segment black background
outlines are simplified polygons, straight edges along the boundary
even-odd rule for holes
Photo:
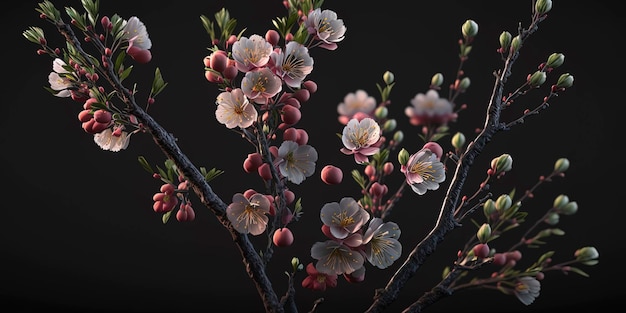
[[[196,221],[162,225],[160,215],[153,213],[151,196],[160,186],[135,160],[143,154],[153,165],[162,165],[165,160],[147,135],[134,135],[128,149],[119,153],[103,152],[81,128],[76,117],[81,104],[51,96],[45,89],[52,59],[34,54],[37,47],[22,38],[22,32],[30,26],[43,26],[51,45],[62,43],[52,27],[37,17],[35,1],[20,1],[5,6],[2,13],[4,77],[0,141],[4,179],[2,214],[0,218],[0,298],[4,305],[20,312],[59,308],[68,311],[169,312],[261,312],[262,304],[246,274],[238,252],[228,233],[196,199]],[[534,184],[538,176],[549,173],[556,158],[567,157],[572,165],[566,176],[540,188],[536,197],[522,208],[537,217],[559,193],[565,194],[580,206],[577,215],[563,217],[558,225],[567,235],[550,239],[548,248],[557,250],[555,261],[569,259],[578,247],[593,245],[600,251],[600,264],[583,268],[591,277],[549,272],[542,284],[541,296],[529,307],[496,291],[462,291],[429,307],[430,312],[538,312],[557,309],[588,309],[611,305],[624,295],[621,264],[623,208],[619,200],[623,179],[619,152],[623,141],[617,128],[622,109],[623,70],[617,7],[607,1],[593,2],[555,1],[549,17],[525,45],[510,85],[520,84],[552,52],[563,52],[567,58],[561,70],[575,75],[575,86],[554,100],[550,108],[508,132],[498,134],[477,161],[464,192],[472,193],[492,158],[506,152],[514,157],[514,168],[493,191],[502,194],[517,186],[520,193]],[[298,256],[305,264],[311,261],[308,248],[315,242],[323,240],[318,213],[322,205],[345,196],[359,197],[358,190],[348,173],[355,166],[351,158],[338,153],[341,145],[334,134],[341,131],[335,108],[345,94],[362,88],[378,98],[376,86],[385,70],[393,71],[396,78],[390,114],[396,117],[406,136],[405,147],[412,153],[421,147],[417,128],[407,125],[403,110],[416,93],[426,91],[431,75],[439,71],[451,79],[457,64],[457,42],[461,25],[468,17],[479,23],[479,34],[465,69],[472,82],[471,89],[458,100],[470,107],[453,126],[470,137],[473,129],[480,126],[493,81],[492,72],[501,65],[496,51],[500,31],[516,32],[518,21],[528,25],[531,1],[430,1],[413,5],[403,1],[360,2],[327,1],[323,7],[336,11],[347,27],[346,38],[336,51],[311,50],[316,66],[309,78],[317,82],[320,90],[303,107],[303,118],[298,126],[309,130],[310,142],[320,153],[317,169],[331,163],[344,167],[344,182],[331,188],[320,182],[318,173],[291,189],[303,197],[304,217],[292,227],[296,239],[293,246],[277,250],[268,271],[278,293],[284,293],[291,256]],[[137,66],[128,82],[137,81],[140,95],[147,95],[155,66],[160,67],[168,86],[149,112],[179,139],[179,145],[197,166],[214,167],[227,171],[211,185],[226,203],[234,192],[261,187],[258,177],[243,173],[241,163],[252,148],[215,121],[213,104],[218,90],[204,79],[202,60],[210,41],[198,18],[226,7],[248,35],[272,28],[270,20],[285,13],[280,1],[166,1],[102,1],[101,14],[139,17],[146,25],[153,44],[151,64]],[[340,278],[338,287],[321,294],[296,286],[299,310],[307,312],[315,298],[325,297],[318,312],[362,311],[369,306],[375,288],[381,288],[400,262],[385,270],[368,267],[366,282],[355,286]],[[438,212],[439,201],[447,187],[420,197],[408,193],[390,218],[402,228],[403,256],[429,231]],[[473,231],[470,222],[450,235],[412,280],[389,311],[399,311],[436,283],[444,266],[452,264],[457,249]],[[502,116],[509,119],[536,105],[543,94],[535,93],[518,102]],[[58,8],[70,5],[80,9],[80,1],[54,1]],[[264,238],[253,239],[261,245]]]

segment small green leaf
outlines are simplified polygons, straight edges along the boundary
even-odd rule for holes
[[[164,213],[162,217],[162,221],[164,225],[165,224],[168,222],[171,215],[172,211],[167,211],[169,212]]]
[[[590,277],[591,276],[582,270],[578,268],[574,267],[570,267],[570,271],[574,272],[582,276],[586,277]]]
[[[154,171],[150,165],[147,161],[143,156],[139,156],[138,159],[139,162],[144,169],[148,172],[152,174],[155,173]]]

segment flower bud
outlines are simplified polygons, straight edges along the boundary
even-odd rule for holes
[[[572,215],[576,213],[578,209],[578,207],[577,202],[573,201],[568,203],[565,206],[559,209],[559,213],[563,214],[564,215]]]
[[[451,143],[455,149],[459,150],[464,146],[466,139],[463,133],[459,132],[452,136]]]
[[[568,73],[565,73],[560,76],[557,82],[556,87],[561,88],[568,88],[572,86],[573,85],[574,77]]]
[[[434,87],[438,87],[442,85],[444,80],[444,78],[442,74],[441,73],[437,73],[433,75],[431,79],[431,86]]]
[[[479,229],[477,232],[477,236],[478,240],[482,243],[486,243],[490,238],[491,234],[491,228],[489,224],[488,223],[484,223]]]
[[[388,108],[384,106],[381,106],[377,107],[374,113],[375,117],[379,119],[383,119],[387,117],[388,113]]]
[[[528,79],[529,84],[533,87],[538,87],[544,83],[546,82],[547,76],[545,72],[543,71],[537,71],[531,75]]]
[[[548,58],[548,59],[545,66],[549,68],[555,68],[561,66],[564,62],[564,60],[565,56],[561,53],[552,53]]]
[[[392,72],[388,71],[386,71],[383,75],[383,82],[384,80],[385,84],[390,85],[394,82],[394,74]]]
[[[487,199],[483,205],[483,210],[484,214],[487,218],[491,218],[489,217],[498,210],[496,210],[495,202],[491,199]]]
[[[559,209],[563,208],[565,206],[569,203],[569,199],[568,196],[562,194],[558,196],[557,196],[554,201],[553,203],[553,207],[558,210]]]
[[[465,77],[460,81],[459,85],[459,89],[460,91],[464,91],[468,89],[471,83],[469,77]]]
[[[537,2],[535,4],[535,12],[541,15],[545,14],[551,10],[552,6],[552,1],[550,0],[537,0]]]
[[[410,156],[409,152],[404,148],[403,148],[399,151],[398,156],[398,161],[400,165],[406,165]]]
[[[511,46],[512,52],[517,52],[521,48],[522,42],[521,38],[519,35],[514,37],[513,38],[511,41]]]
[[[492,159],[491,164],[491,168],[496,172],[493,174],[498,174],[504,172],[506,172],[512,169],[512,161],[513,163],[512,157],[508,154],[502,154],[502,155],[496,158]]]
[[[556,225],[559,221],[560,218],[558,213],[550,213],[544,220],[544,222],[550,225]]]
[[[404,137],[403,131],[399,130],[395,132],[393,136],[393,140],[397,143],[401,143],[403,141]]]
[[[588,246],[579,249],[575,251],[574,255],[578,261],[588,261],[595,260],[599,257],[599,253],[595,247]],[[586,264],[589,265],[594,265],[595,263],[591,264]]]
[[[470,38],[476,36],[478,32],[478,25],[475,21],[471,20],[466,20],[464,24],[462,26],[462,33],[465,38]]]
[[[503,212],[509,209],[512,205],[512,200],[508,194],[503,194],[496,199],[495,204],[496,209],[500,212]]]
[[[570,164],[568,159],[564,158],[560,158],[555,162],[554,169],[555,172],[560,173],[564,172],[568,169]]]
[[[504,31],[500,34],[499,39],[500,45],[502,49],[503,52],[507,51],[511,45],[512,37],[511,33],[507,31]]]
[[[397,126],[397,121],[394,119],[388,119],[383,125],[383,129],[382,127],[383,132],[390,132],[394,130]]]

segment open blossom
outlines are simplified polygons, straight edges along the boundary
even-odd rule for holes
[[[132,46],[141,50],[147,50],[152,47],[152,43],[147,32],[145,25],[137,17],[133,16],[134,17],[129,18],[124,25],[124,31],[122,38],[128,40],[129,44],[129,50]]]
[[[72,87],[72,82],[67,78],[60,74],[65,74],[70,73],[63,67],[67,65],[62,59],[56,58],[53,62],[53,72],[50,73],[48,78],[51,89],[52,89],[58,92],[54,96],[61,97],[70,97],[71,93],[69,87]]]
[[[331,234],[334,238],[341,239],[345,239],[350,235],[360,230],[369,219],[371,215],[356,201],[350,197],[343,197],[339,203],[335,202],[326,203],[322,208],[320,212],[320,218],[324,225],[328,226]]]
[[[344,98],[343,102],[338,105],[337,110],[338,114],[340,115],[339,120],[343,125],[347,124],[349,120],[353,118],[356,114],[361,113],[365,116],[371,116],[371,113],[375,110],[376,106],[376,99],[368,94],[366,91],[360,89],[355,92],[348,93]]]
[[[270,212],[270,202],[266,196],[258,193],[252,195],[249,200],[242,193],[237,193],[232,197],[232,202],[226,209],[227,217],[237,231],[244,234],[258,235],[264,232],[267,226],[268,220],[267,214]]]
[[[342,19],[338,19],[336,12],[329,10],[322,10],[318,8],[309,13],[305,22],[305,25],[309,34],[314,34],[316,38],[324,42],[319,46],[328,50],[335,50],[337,47],[337,42],[344,40],[346,29]]]
[[[242,37],[232,45],[232,55],[235,62],[235,66],[242,72],[247,72],[257,68],[264,67],[269,62],[271,52],[272,54],[273,49],[272,45],[259,35],[254,34],[249,37]]]
[[[290,41],[286,46],[284,52],[278,48],[270,55],[271,59],[276,75],[283,79],[288,86],[295,88],[300,88],[303,80],[312,72],[314,61],[310,56],[307,47],[295,41]]]
[[[252,125],[256,120],[259,114],[253,104],[251,104],[241,89],[237,88],[230,91],[231,92],[226,91],[219,94],[216,101],[217,107],[215,114],[218,121],[230,129],[237,127],[246,128]]]
[[[309,263],[306,267],[306,271],[308,276],[303,279],[302,283],[302,287],[320,291],[325,291],[329,287],[337,287],[337,274],[328,274],[322,273],[318,271],[313,263]]]
[[[283,141],[278,150],[277,161],[281,175],[285,176],[289,181],[295,184],[299,184],[314,173],[316,162],[318,158],[318,153],[311,145],[300,145],[294,141]]]
[[[327,274],[332,275],[349,274],[361,268],[365,260],[362,254],[358,252],[341,242],[333,240],[328,240],[324,242],[316,242],[311,249],[311,257],[317,260],[316,267],[317,271]]]
[[[401,257],[402,250],[402,246],[398,239],[400,236],[401,232],[397,224],[393,222],[385,222],[380,218],[373,218],[370,222],[363,238],[363,241],[365,245],[365,253],[369,262],[373,265],[381,269],[385,269]]]
[[[94,134],[94,141],[98,146],[104,150],[115,152],[122,150],[127,148],[129,144],[131,133],[123,131],[119,132],[114,132],[111,128],[107,128],[101,132]]]
[[[426,94],[418,93],[411,101],[412,106],[410,106],[405,109],[405,114],[409,117],[411,125],[429,125],[433,124],[440,125],[444,125],[450,121],[456,119],[457,114],[453,112],[453,106],[451,102],[444,98],[440,98],[438,92],[431,88]]]
[[[524,276],[519,278],[516,284],[514,291],[515,296],[525,305],[530,305],[538,297],[540,293],[541,285],[539,281],[535,277],[529,276]]]
[[[439,188],[439,184],[445,180],[445,172],[443,164],[434,152],[427,148],[424,148],[410,156],[406,164],[401,166],[401,172],[405,174],[407,183],[411,186],[412,190],[419,195],[425,194],[427,190],[436,190]]]
[[[243,78],[241,82],[241,88],[244,94],[251,100],[259,104],[267,104],[269,99],[279,93],[282,89],[282,80],[277,76],[268,68],[262,68],[252,71],[248,71]]]
[[[353,117],[343,129],[342,140],[344,147],[340,149],[343,153],[348,155],[353,154],[356,162],[360,164],[368,162],[368,156],[375,154],[379,151],[379,147],[374,146],[380,140],[380,127],[374,119],[370,118],[365,118],[359,121]]]

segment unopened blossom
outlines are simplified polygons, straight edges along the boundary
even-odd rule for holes
[[[72,81],[64,76],[64,74],[70,73],[63,67],[67,65],[63,60],[59,58],[55,58],[53,62],[53,72],[50,73],[48,77],[50,88],[56,91],[55,96],[60,97],[70,97],[71,93],[69,88],[73,86]]]
[[[219,94],[216,101],[217,107],[215,114],[218,121],[230,129],[237,127],[246,128],[252,125],[257,119],[258,113],[253,104],[251,104],[241,89],[237,88],[230,91],[225,91]]]
[[[281,174],[294,184],[299,184],[314,173],[316,162],[318,158],[318,153],[311,145],[300,145],[296,142],[292,141],[284,141],[278,149],[277,158],[278,167]]]
[[[540,293],[541,285],[539,281],[535,277],[529,276],[524,276],[519,278],[515,286],[514,293],[517,298],[525,305],[530,305],[538,297]]]
[[[444,125],[450,121],[456,119],[457,114],[453,112],[453,105],[449,100],[439,97],[439,93],[435,89],[431,89],[425,94],[419,93],[409,102],[413,105],[405,108],[405,113],[410,120],[411,124],[416,126],[421,125]]]
[[[329,287],[337,287],[337,274],[328,274],[322,273],[318,271],[313,263],[309,263],[306,267],[306,271],[308,276],[303,279],[302,284],[303,287],[319,291],[325,291]]]
[[[270,55],[273,51],[272,45],[266,41],[264,37],[254,34],[249,37],[242,37],[232,45],[232,55],[235,62],[235,67],[242,72],[247,72],[254,69],[263,67],[270,61]]]
[[[410,156],[406,164],[401,166],[401,172],[405,174],[407,183],[411,186],[412,190],[419,195],[425,194],[427,190],[436,190],[439,188],[439,184],[445,180],[445,170],[442,162],[438,159],[436,154],[427,148],[424,148]]]
[[[131,133],[124,131],[118,132],[114,132],[111,128],[107,128],[101,132],[94,134],[94,141],[98,146],[104,150],[115,152],[122,150],[127,148],[129,144]]]
[[[267,214],[270,212],[270,201],[266,196],[258,193],[254,194],[248,200],[242,193],[236,193],[232,199],[232,203],[226,208],[227,217],[237,231],[244,234],[258,235],[264,232],[267,226],[268,220]]]
[[[348,246],[338,241],[332,240],[328,240],[324,242],[316,242],[311,248],[311,257],[317,260],[316,268],[319,272],[331,275],[349,274],[362,267],[364,262],[364,258],[361,253],[353,250]]]
[[[259,104],[266,104],[270,98],[279,93],[282,89],[282,80],[277,76],[268,68],[263,68],[256,70],[247,72],[241,82],[241,88],[244,94],[252,101]]]
[[[360,164],[367,163],[368,161],[368,156],[373,155],[379,151],[379,147],[374,145],[380,140],[380,127],[374,119],[370,118],[365,118],[359,121],[353,117],[343,129],[342,140],[344,147],[339,150],[348,155],[353,154],[356,162]]]
[[[286,46],[284,51],[277,49],[270,55],[276,75],[283,79],[288,86],[295,88],[300,88],[303,80],[312,72],[314,61],[310,56],[307,47],[295,41],[290,41]]]
[[[346,29],[342,19],[338,19],[336,12],[329,10],[322,10],[318,8],[309,13],[305,22],[305,25],[309,34],[314,34],[316,38],[323,42],[320,47],[330,50],[335,50],[337,47],[337,42],[344,40]]]
[[[143,50],[147,50],[151,48],[152,44],[146,29],[145,25],[137,17],[133,16],[134,17],[129,18],[124,25],[123,35],[122,38],[126,39],[129,43],[129,48],[134,47]]]
[[[350,197],[344,197],[338,202],[334,202],[326,203],[322,208],[320,212],[320,218],[324,225],[329,226],[330,234],[335,238],[340,239],[344,239],[350,235],[360,230],[370,218],[370,214],[354,199]]]
[[[372,112],[375,110],[377,103],[376,99],[368,94],[365,90],[359,90],[347,94],[344,98],[342,102],[338,105],[337,110],[338,114],[340,115],[339,120],[344,125],[358,113],[362,113],[366,116],[371,116]]]
[[[365,253],[368,261],[373,265],[381,269],[387,268],[401,256],[402,250],[402,246],[398,239],[400,236],[401,232],[397,224],[393,222],[383,222],[383,219],[379,218],[373,218],[370,222],[363,238],[363,242],[365,245]]]

